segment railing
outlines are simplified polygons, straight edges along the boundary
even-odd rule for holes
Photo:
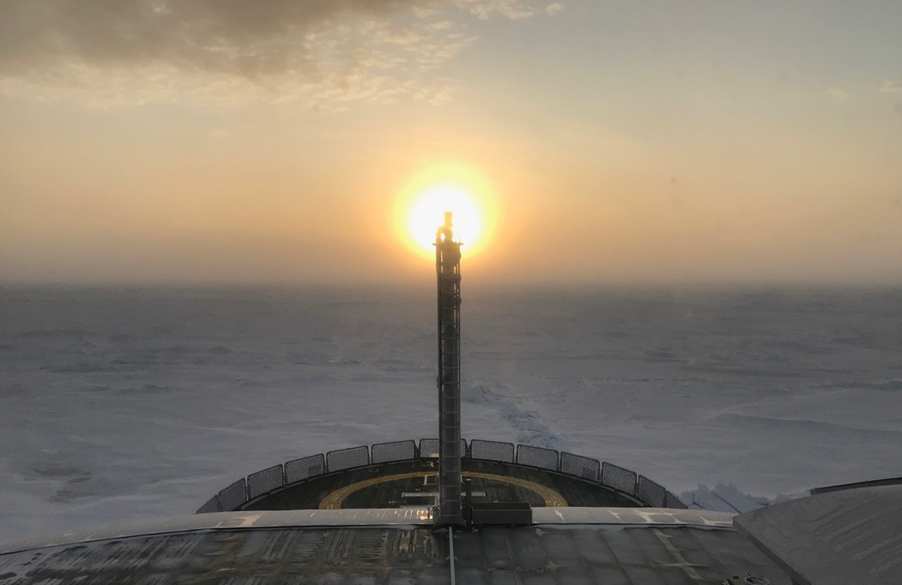
[[[599,471],[601,467],[601,463],[597,460],[578,455],[567,453],[562,453],[560,459],[560,471],[565,474],[574,476],[593,481],[599,481]]]
[[[360,446],[326,453],[326,464],[328,472],[332,472],[366,466],[371,464],[368,447],[366,446]]]
[[[326,473],[324,454],[318,454],[290,461],[284,464],[284,477],[283,484],[288,485],[314,477]]]
[[[282,488],[326,474],[374,465],[421,459],[433,459],[438,457],[438,439],[421,439],[418,443],[412,440],[381,443],[337,450],[298,459],[264,469],[236,481],[215,495],[197,510],[197,514],[237,510],[250,501]],[[461,453],[464,458],[517,464],[555,472],[599,484],[633,497],[646,506],[685,509],[685,505],[673,494],[657,483],[620,466],[574,454],[525,445],[475,439],[468,443],[461,439]]]

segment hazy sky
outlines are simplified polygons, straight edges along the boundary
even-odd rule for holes
[[[493,284],[503,280],[570,283],[779,282],[902,282],[902,3],[897,0],[455,0],[6,0],[0,3],[0,282],[417,282],[430,278],[432,263],[406,246],[399,224],[412,199],[431,184],[456,183],[480,202],[490,234],[480,247],[464,248],[465,278]]]

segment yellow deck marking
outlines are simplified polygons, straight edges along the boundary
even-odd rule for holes
[[[551,488],[537,483],[522,479],[478,472],[462,472],[463,477],[487,479],[513,484],[530,490],[536,493],[544,499],[546,507],[566,507],[568,502],[556,491]]]
[[[673,567],[677,567],[683,570],[689,579],[698,582],[705,581],[694,567],[702,567],[705,565],[692,564],[687,561],[680,550],[674,545],[670,541],[671,536],[666,535],[660,530],[655,527],[654,532],[659,540],[672,555],[677,562],[668,564],[661,564],[661,566]]]
[[[408,473],[377,477],[354,483],[336,490],[325,497],[319,505],[319,509],[340,509],[343,502],[349,495],[358,491],[381,483],[430,475],[438,475],[434,472],[410,472]]]
[[[407,473],[378,477],[365,480],[340,488],[329,494],[320,502],[319,509],[340,509],[345,499],[352,494],[360,490],[382,483],[419,477],[423,477],[425,481],[429,477],[438,476],[437,472],[411,472]],[[526,480],[492,474],[476,472],[462,472],[463,478],[475,478],[492,480],[516,485],[530,490],[544,499],[546,507],[567,507],[567,502],[558,492],[548,487]]]

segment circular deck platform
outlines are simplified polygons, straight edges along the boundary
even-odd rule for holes
[[[281,488],[252,500],[241,506],[243,510],[339,509],[394,508],[432,506],[437,502],[437,469],[435,460],[418,459],[351,469],[319,476]],[[568,475],[511,463],[464,459],[461,464],[463,481],[469,480],[473,503],[526,501],[533,507],[635,507],[643,505],[634,498],[604,486]]]

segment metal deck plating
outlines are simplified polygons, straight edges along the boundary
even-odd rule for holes
[[[31,585],[40,583],[231,584],[261,585],[291,583],[330,584],[447,584],[451,561],[447,532],[432,532],[427,511],[423,510],[355,510],[222,513],[192,516],[170,522],[107,528],[44,542],[34,541],[6,546],[0,554],[0,585]],[[476,531],[454,533],[454,560],[458,583],[487,584],[516,583],[524,584],[719,584],[742,585],[767,583],[789,585],[787,576],[731,527],[731,514],[644,508],[551,508],[540,510],[533,525],[519,528],[493,527]]]

